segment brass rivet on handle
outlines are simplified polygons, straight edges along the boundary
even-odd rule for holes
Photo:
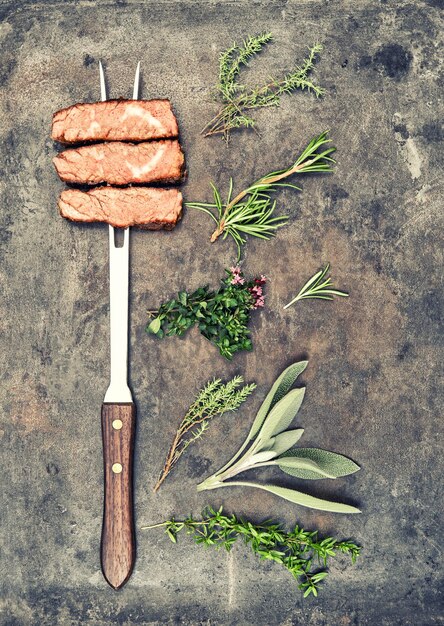
[[[118,474],[122,472],[122,465],[119,463],[115,463],[112,465],[112,469],[113,473],[114,473]]]
[[[112,425],[113,429],[118,430],[122,429],[123,423],[120,419],[115,419],[114,421],[113,419]]]

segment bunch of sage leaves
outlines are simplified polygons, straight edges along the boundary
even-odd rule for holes
[[[359,509],[350,505],[324,500],[296,490],[272,484],[266,484],[231,479],[238,474],[248,470],[268,466],[275,466],[285,473],[298,478],[312,480],[328,478],[333,479],[351,474],[359,470],[359,466],[350,459],[340,454],[317,448],[293,448],[304,432],[301,428],[287,430],[302,404],[306,388],[290,389],[298,377],[305,369],[309,362],[303,361],[291,365],[278,377],[260,408],[244,443],[228,463],[217,472],[198,485],[196,490],[200,491],[232,486],[243,486],[260,488],[296,504],[315,509],[341,513],[360,513]]]

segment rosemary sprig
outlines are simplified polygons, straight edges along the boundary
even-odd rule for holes
[[[300,187],[293,184],[279,182],[295,174],[302,174],[312,172],[331,172],[334,160],[330,155],[335,151],[335,147],[325,147],[332,140],[328,138],[328,130],[312,139],[296,160],[290,167],[267,174],[239,193],[232,200],[233,181],[231,177],[226,203],[222,202],[220,193],[212,183],[214,203],[186,202],[187,207],[199,210],[209,215],[216,224],[216,228],[211,237],[213,243],[221,234],[224,240],[229,234],[236,243],[238,250],[238,260],[241,254],[241,247],[245,242],[245,234],[267,240],[274,235],[276,229],[287,221],[288,216],[274,216],[276,201],[272,201],[270,194],[274,192],[281,187],[286,187],[301,191]]]
[[[234,515],[224,515],[222,507],[217,511],[208,506],[202,513],[202,520],[195,520],[191,515],[182,521],[177,521],[173,518],[164,522],[142,527],[144,529],[165,528],[165,532],[173,543],[177,543],[177,535],[183,530],[190,535],[196,544],[207,546],[213,546],[217,549],[224,548],[229,552],[237,539],[241,538],[260,559],[275,561],[287,569],[299,583],[298,588],[302,590],[304,598],[311,594],[317,597],[321,582],[328,575],[327,566],[330,558],[335,557],[337,552],[349,555],[354,564],[360,553],[361,547],[350,541],[338,541],[332,537],[318,538],[318,531],[307,531],[297,525],[289,533],[277,523],[266,521],[258,525]]]
[[[272,33],[266,32],[249,37],[240,45],[234,44],[222,53],[219,58],[219,81],[216,87],[216,91],[224,105],[215,117],[201,130],[205,137],[221,133],[227,141],[231,130],[242,127],[255,128],[255,121],[248,112],[252,110],[263,107],[279,106],[282,95],[291,93],[297,89],[311,91],[319,98],[325,91],[316,85],[309,79],[309,75],[313,68],[316,57],[322,50],[322,46],[318,44],[313,45],[301,66],[296,66],[288,73],[261,86],[249,87],[239,84],[238,79],[241,69],[272,40]]]
[[[208,428],[210,420],[229,411],[234,411],[243,403],[256,387],[254,383],[241,386],[244,381],[242,376],[236,376],[224,385],[220,379],[215,379],[209,382],[200,391],[181,422],[178,428],[168,453],[163,469],[153,490],[157,492],[161,485],[189,445],[201,438],[203,434]]]
[[[316,299],[333,300],[333,296],[345,297],[349,297],[349,293],[336,289],[332,288],[332,282],[331,277],[325,278],[329,270],[330,266],[328,263],[325,268],[319,271],[306,282],[299,292],[296,297],[283,307],[285,310],[298,301],[304,299]]]

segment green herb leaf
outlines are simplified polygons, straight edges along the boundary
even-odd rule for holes
[[[355,507],[348,505],[325,500],[291,489],[268,484],[246,482],[244,481],[231,481],[224,486],[236,485],[240,485],[258,488],[264,490],[291,502],[306,507],[326,511],[338,513],[360,513],[361,511]]]
[[[157,334],[159,331],[161,327],[161,321],[160,317],[156,317],[156,318],[152,320],[147,329],[149,333]]]
[[[329,474],[334,478],[345,476],[357,472],[360,468],[354,461],[342,455],[325,450],[316,448],[294,448],[287,451],[280,456],[276,461],[278,461],[293,457],[300,459],[305,459],[313,461],[323,471]],[[298,469],[295,467],[292,471],[288,471],[282,467],[283,471],[299,478],[313,480],[320,478],[319,473],[311,470],[307,467]]]
[[[225,384],[219,379],[214,379],[210,381],[200,390],[179,426],[167,456],[163,469],[155,486],[154,491],[158,490],[181,456],[190,445],[200,439],[209,426],[210,421],[219,415],[237,410],[257,386],[253,383],[242,386],[244,379],[240,376],[236,376]]]
[[[308,361],[302,361],[293,364],[286,368],[274,383],[270,391],[267,395],[258,412],[252,426],[248,436],[248,440],[252,440],[261,428],[266,417],[275,404],[281,400],[293,385],[298,377],[306,368],[308,364]]]
[[[251,464],[255,464],[264,463],[276,457],[276,453],[272,450],[260,450],[262,451],[256,453],[250,458],[250,462]]]
[[[275,405],[266,418],[256,440],[264,443],[272,437],[286,430],[298,412],[302,404],[305,393],[305,388],[291,390]]]
[[[198,491],[216,489],[229,486],[249,486],[267,490],[294,503],[313,508],[335,512],[353,513],[360,512],[355,507],[323,500],[298,491],[278,486],[232,480],[237,474],[266,466],[277,466],[286,473],[297,477],[320,478],[334,478],[357,471],[358,467],[354,462],[341,455],[318,449],[304,448],[306,449],[291,448],[303,433],[302,429],[286,430],[302,404],[305,388],[288,390],[298,373],[298,368],[287,368],[287,370],[279,377],[261,408],[265,418],[260,420],[256,417],[254,424],[260,423],[260,427],[253,438],[249,435],[232,459],[217,472],[196,486]],[[276,402],[281,393],[285,394]]]
[[[315,462],[309,459],[289,456],[283,456],[275,460],[275,462],[281,470],[290,475],[300,477],[300,470],[305,471],[307,470],[316,474],[318,478],[336,478],[335,476],[326,472]]]
[[[248,325],[252,311],[264,305],[264,296],[263,292],[266,279],[263,277],[247,281],[243,276],[239,267],[234,267],[226,271],[227,276],[217,291],[210,291],[208,286],[199,288],[190,294],[183,290],[178,293],[177,299],[173,299],[162,304],[157,311],[157,317],[151,321],[146,330],[160,338],[172,336],[183,336],[193,325],[197,325],[202,335],[218,347],[221,355],[230,360],[236,352],[243,350],[252,350],[252,344]]]
[[[290,449],[301,437],[304,432],[304,429],[293,429],[281,433],[272,438],[272,444],[270,449],[278,456]]]

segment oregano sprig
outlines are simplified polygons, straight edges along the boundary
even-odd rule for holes
[[[223,104],[222,108],[214,118],[201,130],[205,137],[221,133],[227,141],[233,128],[255,128],[255,121],[251,116],[251,111],[258,108],[279,106],[282,95],[289,94],[298,89],[305,90],[312,92],[318,97],[324,93],[323,89],[315,84],[309,77],[313,69],[316,58],[322,50],[322,46],[318,43],[309,48],[309,53],[300,66],[296,65],[291,71],[278,78],[272,78],[266,83],[260,86],[248,87],[239,83],[239,74],[243,67],[247,66],[250,60],[263,50],[273,39],[271,32],[265,32],[248,37],[239,45],[235,43],[223,52],[219,58],[219,78],[215,91]]]
[[[254,383],[241,386],[244,381],[242,376],[236,376],[227,383],[222,383],[221,379],[214,379],[206,384],[200,391],[179,425],[165,461],[162,471],[154,488],[155,493],[159,489],[182,455],[188,447],[202,437],[212,419],[227,412],[234,412],[244,402],[256,387]]]
[[[228,236],[232,237],[238,247],[238,260],[241,254],[241,247],[246,241],[245,236],[248,235],[263,239],[268,239],[274,235],[276,230],[288,220],[288,216],[275,216],[276,201],[271,199],[271,194],[280,188],[285,187],[300,191],[300,187],[290,183],[282,183],[281,181],[293,175],[314,172],[331,172],[334,160],[330,155],[335,151],[334,147],[326,146],[332,141],[328,136],[328,130],[312,139],[292,165],[287,168],[275,171],[261,177],[245,189],[240,192],[232,199],[233,185],[233,179],[230,178],[228,194],[225,204],[221,199],[221,195],[217,188],[211,183],[215,203],[186,202],[186,207],[199,210],[210,216],[217,225],[211,237],[211,242],[216,241],[221,235],[224,240]]]
[[[236,352],[253,349],[248,325],[252,311],[264,306],[264,286],[266,282],[265,276],[246,281],[240,268],[236,266],[225,270],[226,276],[222,281],[222,285],[215,291],[211,291],[208,286],[200,287],[192,293],[181,291],[176,298],[163,303],[158,310],[149,313],[154,317],[146,328],[147,332],[154,334],[159,338],[176,335],[181,336],[187,332],[193,325],[197,325],[202,335],[218,347],[221,355],[231,360]]]
[[[239,486],[259,488],[296,504],[315,509],[340,513],[360,513],[360,510],[353,506],[321,499],[293,489],[276,485],[232,479],[239,474],[249,470],[270,466],[276,467],[285,473],[300,478],[314,480],[327,478],[334,479],[354,473],[360,469],[358,465],[343,455],[317,448],[300,448],[294,447],[304,433],[302,428],[287,430],[301,406],[305,392],[305,388],[290,389],[298,377],[304,370],[308,362],[302,361],[287,368],[277,379],[258,412],[248,435],[241,447],[228,463],[197,486],[198,491],[217,489],[222,487]]]
[[[164,528],[165,532],[173,543],[177,543],[177,536],[183,530],[190,535],[196,544],[207,547],[212,546],[217,549],[224,548],[229,552],[238,539],[242,539],[260,559],[273,561],[280,564],[287,569],[298,582],[298,587],[306,598],[310,593],[317,597],[321,582],[327,577],[329,560],[336,557],[338,553],[349,555],[354,564],[360,553],[362,547],[351,541],[339,541],[331,537],[320,538],[317,531],[307,531],[298,525],[288,532],[277,523],[270,521],[257,524],[234,515],[225,515],[221,506],[218,511],[208,506],[202,513],[202,519],[198,520],[190,516],[180,522],[173,518],[161,523],[142,527],[144,529]]]

